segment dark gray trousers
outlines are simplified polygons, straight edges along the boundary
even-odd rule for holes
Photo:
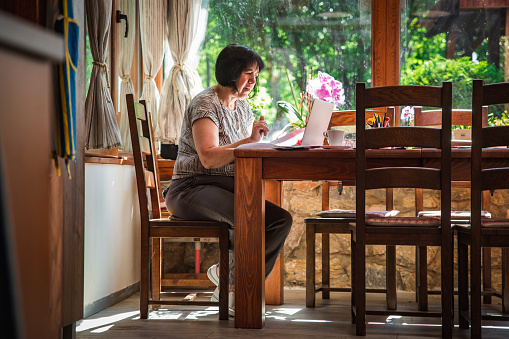
[[[234,264],[233,260],[234,238],[234,177],[202,175],[200,176],[172,180],[170,185],[165,191],[165,200],[168,211],[179,218],[197,220],[213,220],[227,222],[230,226],[229,246],[230,250],[230,284],[234,284]],[[292,218],[289,212],[266,200],[265,205],[265,270],[266,278],[270,274],[283,247],[292,225]]]

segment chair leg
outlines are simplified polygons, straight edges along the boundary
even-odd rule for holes
[[[306,307],[315,307],[315,232],[316,230],[315,225],[307,224],[306,227]]]
[[[386,246],[386,294],[387,310],[397,310],[396,277],[396,246]]]
[[[151,281],[151,285],[152,289],[151,294],[151,298],[154,300],[160,300],[161,286],[161,281],[162,259],[162,253],[161,248],[162,238],[152,238],[152,260]]]
[[[483,284],[483,291],[491,291],[492,287],[491,260],[491,248],[485,246],[482,250],[482,254]],[[483,304],[492,304],[492,298],[490,294],[483,295]]]
[[[509,263],[509,249],[507,248],[503,248],[502,251],[502,312],[505,314],[509,313],[509,271],[507,266]]]
[[[142,243],[140,257],[141,264],[140,281],[140,319],[148,319],[148,303],[149,297],[150,279],[150,258],[149,253],[150,249],[148,236],[147,234],[147,238],[143,239],[144,237],[142,233],[141,238],[142,236],[141,243]]]
[[[226,226],[220,228],[219,233],[219,245],[220,255],[219,280],[220,278],[219,287],[219,320],[228,320],[228,308],[229,270],[229,259],[228,238],[229,234],[228,230],[228,226],[224,225]]]
[[[330,299],[330,290],[329,292],[330,284],[330,233],[322,233],[322,299]]]
[[[482,248],[482,266],[483,272],[482,276],[483,280],[483,291],[493,291],[492,283],[491,262],[491,248],[487,247]],[[491,195],[490,191],[486,190],[487,191],[482,191],[481,204],[483,210],[490,211],[491,207]],[[486,293],[483,297],[483,304],[492,304],[492,297],[490,293]]]
[[[418,306],[418,311],[428,311],[428,295],[427,272],[427,246],[417,246],[416,249],[416,278],[417,288],[416,295]]]
[[[471,338],[480,338],[482,333],[481,328],[481,247],[475,248],[473,243],[470,248],[470,275],[470,291],[471,295],[470,302],[471,334]]]
[[[452,338],[452,330],[454,326],[453,319],[453,304],[454,306],[453,297],[454,293],[453,288],[453,282],[454,276],[452,252],[453,250],[453,241],[451,237],[448,242],[443,238],[441,252],[441,285],[442,289],[441,294],[442,320],[442,338]]]
[[[356,275],[356,254],[355,247],[356,243],[353,238],[353,236],[351,236],[351,274],[351,311],[352,323],[356,323],[356,298],[355,300],[356,292],[356,287],[355,289],[356,283],[355,279]]]
[[[465,329],[469,329],[469,322],[467,318],[469,309],[468,282],[468,246],[460,241],[460,236],[458,236],[458,305],[459,327]]]
[[[356,316],[356,336],[366,336],[366,288],[365,259],[366,261],[365,252],[365,244],[360,244],[357,240],[355,247],[355,255],[356,263],[354,283],[355,287],[355,294]]]

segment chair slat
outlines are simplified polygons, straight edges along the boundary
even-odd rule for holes
[[[420,106],[441,107],[442,87],[422,86],[407,86],[403,88],[396,86],[383,86],[365,89],[369,93],[366,97],[366,108],[389,106]]]
[[[134,103],[135,107],[136,118],[139,120],[145,121],[147,119],[146,114],[145,106],[142,104],[138,102],[136,102]]]
[[[354,126],[356,119],[356,110],[347,110],[345,111],[333,112],[331,118],[329,125],[329,129],[336,126]],[[375,113],[383,117],[386,112],[389,117],[391,122],[393,122],[394,116],[394,108],[390,107],[387,111],[381,110],[366,110],[366,120],[370,119]]]
[[[407,127],[403,129],[395,127],[388,127],[384,128],[375,128],[366,130],[366,148],[372,148],[395,147],[401,146],[403,143],[408,147],[441,148],[441,133],[440,129],[428,127]]]
[[[139,137],[140,143],[140,148],[142,153],[145,154],[149,155],[152,154],[150,145],[150,141],[148,138],[141,136]]]
[[[440,170],[435,168],[405,167],[401,167],[395,168],[388,167],[384,168],[366,169],[366,189],[389,188],[402,188],[406,187],[415,188],[422,188],[438,190],[440,189],[441,175]]]
[[[155,173],[145,170],[144,173],[145,180],[147,188],[149,188],[154,189],[156,184],[154,174]]]
[[[505,83],[500,83],[484,85],[482,93],[483,93],[482,105],[492,105],[496,104],[507,103],[509,95],[509,82]]]
[[[509,126],[493,126],[487,127],[482,129],[482,147],[506,146],[509,146]]]
[[[441,109],[435,109],[422,111],[422,107],[419,106],[414,108],[414,119],[415,117],[414,124],[416,126],[441,126]],[[452,125],[457,125],[472,126],[472,110],[468,109],[452,109]],[[487,106],[482,106],[482,123],[483,127],[488,126],[488,110]]]
[[[481,177],[481,190],[507,189],[509,189],[509,168],[494,168],[486,169],[482,170]]]

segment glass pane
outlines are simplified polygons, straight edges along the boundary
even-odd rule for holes
[[[471,109],[472,79],[483,79],[485,84],[509,81],[509,48],[507,44],[507,0],[402,0],[401,33],[401,84],[411,84],[440,85],[442,81],[453,81],[453,108]],[[504,107],[496,107],[491,110],[490,122],[494,124],[503,117]]]
[[[342,83],[346,102],[339,108],[349,109],[354,107],[356,82],[371,82],[371,0],[354,1],[274,0],[270,1],[260,0],[210,0],[207,31],[198,69],[205,88],[216,84],[214,73],[215,59],[222,48],[231,43],[237,43],[252,48],[261,55],[266,65],[266,70],[260,74],[258,99],[252,101],[257,114],[263,114],[270,123],[272,136],[295,118],[286,114],[277,107],[277,101],[284,100],[299,108],[301,93],[306,86],[306,78],[317,76],[318,71],[327,73]]]

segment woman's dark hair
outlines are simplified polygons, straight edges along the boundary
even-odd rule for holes
[[[217,58],[215,68],[215,74],[217,82],[222,86],[230,88],[235,92],[238,92],[236,85],[237,80],[243,72],[251,66],[255,64],[258,66],[260,72],[264,69],[265,65],[260,56],[253,50],[244,46],[234,44],[230,44],[220,52]],[[249,97],[253,97],[258,92],[258,83],[256,82],[252,92]]]

